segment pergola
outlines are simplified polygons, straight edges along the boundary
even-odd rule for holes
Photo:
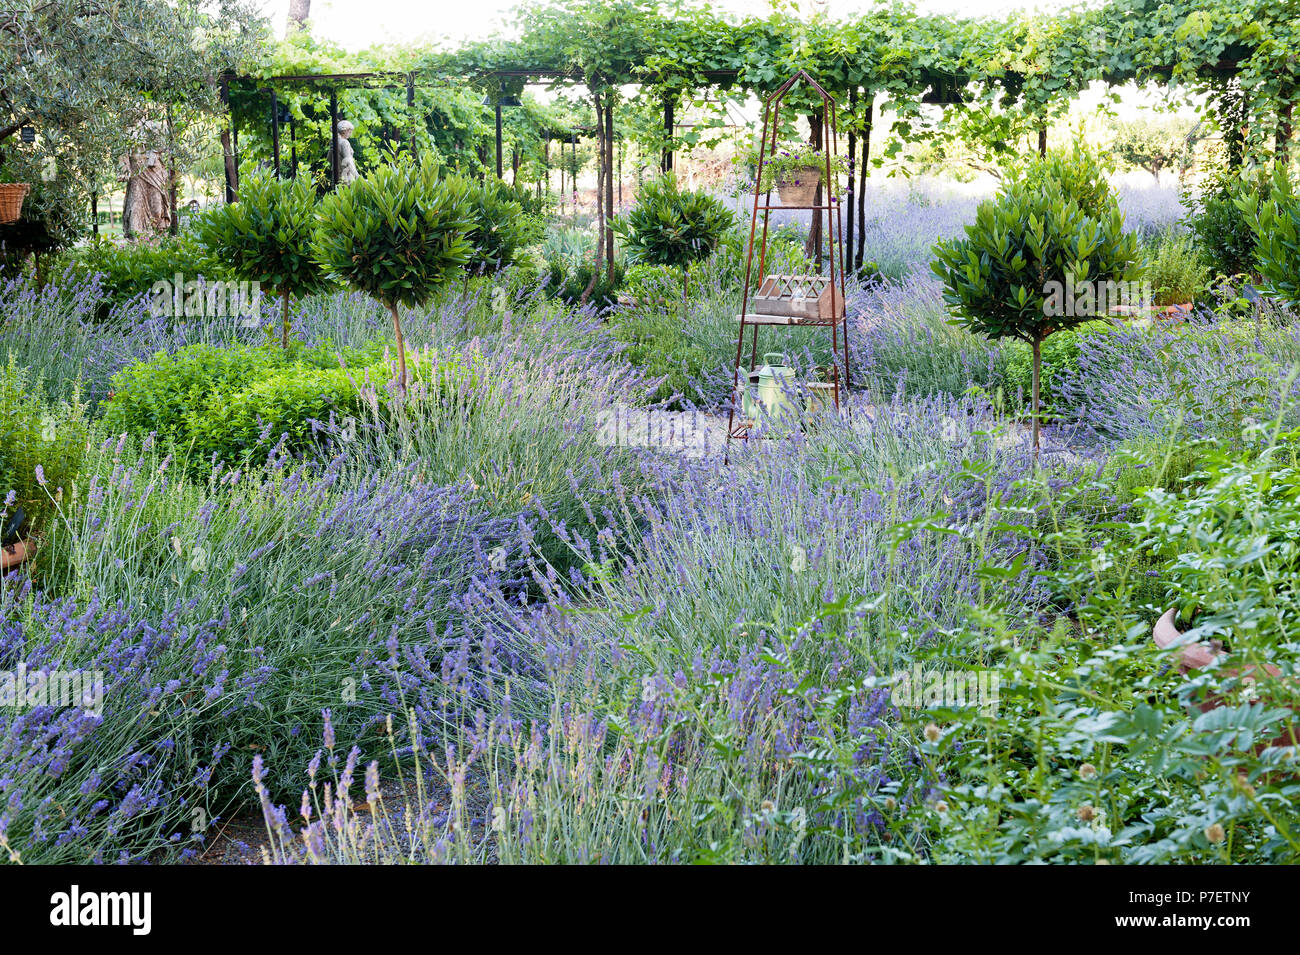
[[[1251,61],[1257,47],[1222,41],[1198,57],[1176,49],[1173,63],[1153,62],[1160,46],[1152,38],[1132,33],[1134,10],[1147,14],[1145,0],[1114,0],[1107,6],[1074,14],[1048,51],[1054,59],[1046,74],[1024,66],[971,66],[1007,60],[997,55],[997,45],[1030,42],[1011,23],[959,21],[988,28],[956,42],[945,31],[955,22],[936,18],[904,20],[904,39],[877,38],[871,31],[886,22],[884,13],[846,24],[825,24],[824,38],[841,29],[856,30],[857,41],[866,45],[859,60],[815,51],[831,75],[818,78],[856,120],[848,129],[848,239],[844,245],[846,270],[863,264],[864,188],[869,167],[876,96],[884,93],[895,111],[919,115],[921,103],[956,109],[973,102],[1020,105],[1024,116],[1038,118],[1038,149],[1045,151],[1047,119],[1092,81],[1118,85],[1133,81],[1223,83],[1251,68],[1257,76],[1264,67]],[[657,36],[642,25],[631,35],[638,49],[602,56],[603,30],[618,30],[604,21],[589,30],[587,54],[549,53],[545,38],[583,29],[583,23],[566,20],[539,21],[533,25],[543,40],[527,35],[517,41],[480,43],[453,54],[431,54],[427,64],[406,72],[305,74],[221,79],[227,103],[231,84],[270,94],[273,159],[280,170],[281,122],[277,94],[314,86],[330,99],[330,182],[338,184],[338,91],[345,88],[405,89],[410,125],[409,150],[415,154],[416,88],[462,82],[497,93],[486,102],[495,106],[497,171],[502,169],[501,99],[507,88],[533,84],[584,86],[592,95],[598,144],[598,202],[605,211],[613,208],[614,89],[634,85],[661,99],[664,131],[661,169],[673,169],[674,113],[683,94],[736,86],[761,99],[783,78],[797,50],[782,32],[792,24],[777,17],[735,24],[712,20],[718,37]],[[228,201],[237,197],[236,132],[233,121],[224,133]],[[1291,95],[1276,96],[1277,149],[1280,154],[1291,137]],[[665,55],[676,41],[700,46],[692,56]],[[1113,49],[1098,50],[1092,36],[1099,30],[1116,37]],[[613,262],[613,234],[607,226],[603,254]],[[655,12],[663,33],[671,34],[676,23]],[[780,56],[773,63],[762,62],[761,53],[779,48]],[[1153,20],[1142,27],[1155,33],[1166,29]],[[594,17],[620,15],[603,10],[596,3]],[[575,148],[579,128],[565,131]],[[809,104],[808,119],[816,121],[815,109]]]

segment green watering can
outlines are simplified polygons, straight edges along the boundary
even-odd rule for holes
[[[763,424],[769,435],[797,420],[801,403],[797,396],[794,368],[784,364],[785,356],[781,353],[765,353],[763,357],[764,364],[758,369],[747,374],[742,381],[742,413],[747,420]]]

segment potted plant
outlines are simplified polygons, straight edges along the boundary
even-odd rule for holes
[[[1153,626],[1153,640],[1157,647],[1165,651],[1179,648],[1178,663],[1180,674],[1190,677],[1197,671],[1211,666],[1229,654],[1220,640],[1189,642],[1184,641],[1184,634],[1177,629],[1178,607],[1166,611]],[[1272,664],[1265,663],[1261,665],[1247,664],[1240,668],[1226,668],[1221,673],[1225,680],[1239,679],[1242,690],[1250,693],[1252,686],[1262,680],[1272,680],[1281,677],[1281,670]],[[1300,744],[1300,721],[1289,726],[1276,738],[1259,743],[1253,748],[1256,754],[1269,747],[1286,747]],[[1227,697],[1221,692],[1210,692],[1195,703],[1200,712],[1207,713],[1226,705],[1235,705],[1238,701]]]
[[[0,574],[6,573],[23,562],[28,556],[27,543],[19,536],[26,519],[25,512],[20,506],[3,520],[3,529],[0,533]]]
[[[824,177],[828,161],[826,152],[808,145],[804,145],[789,149],[779,149],[763,158],[762,174],[757,185],[757,190],[760,194],[770,192],[775,186],[782,204],[789,206],[809,206],[813,204],[817,191]],[[832,155],[829,160],[832,180],[845,168],[843,157]],[[758,156],[755,152],[751,157],[751,163],[757,166]]]

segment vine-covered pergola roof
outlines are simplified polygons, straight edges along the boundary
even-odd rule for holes
[[[1098,6],[1080,6],[1049,16],[1014,14],[999,20],[922,16],[906,3],[888,3],[855,17],[804,21],[782,11],[763,17],[730,18],[706,6],[650,0],[562,0],[521,10],[517,36],[470,42],[456,49],[419,53],[407,74],[339,74],[241,77],[239,82],[274,88],[277,84],[366,85],[387,80],[396,85],[459,81],[514,94],[530,83],[612,90],[632,84],[665,99],[719,87],[764,96],[796,69],[806,69],[840,98],[854,90],[880,96],[900,117],[904,137],[921,101],[1011,109],[1042,121],[1066,109],[1072,97],[1090,84],[1158,83],[1204,93],[1232,78],[1247,93],[1256,127],[1287,113],[1300,88],[1300,18],[1294,4],[1255,0],[1218,0],[1208,3],[1111,0]]]

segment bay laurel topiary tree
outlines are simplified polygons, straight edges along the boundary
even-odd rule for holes
[[[285,180],[264,173],[247,177],[242,186],[238,202],[216,206],[199,218],[196,228],[200,241],[209,255],[229,274],[241,280],[259,283],[261,288],[278,296],[281,302],[281,345],[288,349],[290,331],[289,310],[291,298],[323,291],[332,283],[314,256],[314,241],[317,213],[317,195],[308,180]]]
[[[515,263],[523,249],[542,238],[544,228],[539,217],[527,213],[512,187],[494,177],[467,183],[469,210],[472,223],[466,237],[473,247],[467,268],[469,274],[489,274],[501,271]]]
[[[375,298],[391,313],[396,341],[399,391],[406,391],[406,353],[399,308],[425,305],[434,293],[469,262],[475,248],[467,237],[473,226],[467,181],[456,177],[441,178],[433,165],[416,166],[407,159],[383,166],[334,192],[323,201],[316,241],[316,256],[321,265],[355,289]]]
[[[680,189],[675,175],[668,173],[643,185],[638,193],[636,206],[629,212],[613,221],[613,227],[624,241],[624,253],[630,262],[679,268],[683,270],[683,303],[689,293],[689,272],[691,265],[712,256],[725,233],[735,222],[734,215],[724,203],[707,193]]]
[[[995,339],[1012,338],[1027,342],[1032,352],[1031,395],[1032,433],[1035,457],[1040,447],[1041,345],[1053,332],[1105,317],[1114,304],[1128,304],[1134,297],[1129,283],[1137,277],[1140,263],[1137,237],[1126,232],[1117,199],[1107,183],[1103,164],[1083,149],[1066,154],[1055,153],[1015,170],[996,198],[982,203],[964,238],[941,241],[934,248],[933,270],[944,283],[944,296],[957,324]]]

